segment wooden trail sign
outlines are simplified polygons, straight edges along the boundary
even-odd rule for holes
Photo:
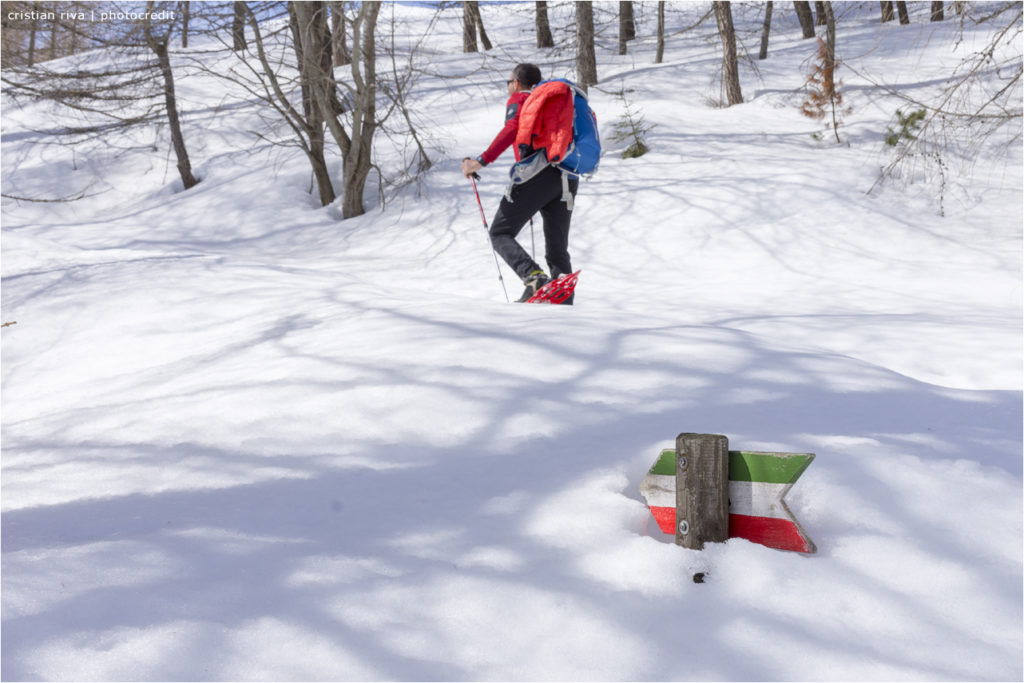
[[[809,453],[774,453],[743,451],[727,451],[728,475],[717,481],[705,471],[698,477],[694,470],[694,453],[699,458],[710,442],[713,450],[727,449],[727,441],[724,436],[680,434],[676,450],[663,450],[639,488],[662,532],[676,535],[676,543],[699,550],[705,542],[723,541],[736,536],[773,548],[808,553],[816,553],[816,547],[786,505],[784,498],[792,486],[816,457]],[[693,495],[694,488],[714,489],[727,495],[727,533],[723,537],[720,526],[719,501],[706,491]],[[710,517],[712,521],[709,526],[705,519]]]

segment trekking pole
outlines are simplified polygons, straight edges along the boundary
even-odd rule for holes
[[[480,177],[475,173],[470,177],[478,205],[485,230],[488,236],[488,241],[490,245],[489,227],[487,223],[484,211],[477,188],[476,180]],[[507,302],[510,302],[501,271],[497,256],[492,247],[491,248],[493,254],[500,283]]]
[[[534,223],[532,215],[530,218],[531,236],[531,257],[536,261],[536,249],[534,227]]]

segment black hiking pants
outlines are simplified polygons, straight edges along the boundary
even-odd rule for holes
[[[568,247],[571,213],[563,199],[562,171],[550,166],[525,183],[514,185],[509,196],[502,199],[490,229],[491,241],[494,249],[523,281],[533,271],[541,269],[527,251],[521,247],[516,238],[525,225],[535,213],[540,212],[542,218],[545,243],[545,258],[552,278],[573,272]],[[569,178],[569,188],[574,198],[578,187],[579,179]]]

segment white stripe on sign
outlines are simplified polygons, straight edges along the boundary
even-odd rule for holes
[[[672,475],[666,475],[648,474],[641,483],[641,492],[649,507],[676,507],[676,477]]]
[[[743,515],[774,518],[789,520],[793,518],[781,501],[793,484],[784,484],[738,481],[729,481],[729,513]]]

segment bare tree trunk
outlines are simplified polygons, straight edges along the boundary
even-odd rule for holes
[[[79,51],[83,34],[82,24],[84,23],[84,18],[80,17],[80,15],[77,15],[73,21],[73,26],[71,34],[70,54],[77,54]]]
[[[536,5],[536,26],[537,48],[549,48],[554,47],[554,43],[547,12],[547,2],[542,0],[537,0]]]
[[[942,0],[933,0],[931,7],[931,22],[944,21],[944,5]]]
[[[901,25],[909,25],[910,21],[907,3],[903,0],[895,2],[899,19]]]
[[[476,17],[474,11],[474,7],[475,3],[468,0],[464,0],[463,5],[463,52],[468,53],[479,52],[476,37]]]
[[[825,15],[824,2],[821,0],[817,0],[815,3],[815,8],[816,26],[825,26],[827,22]]]
[[[767,58],[769,41],[770,28],[773,9],[773,4],[772,0],[768,0],[766,3],[765,14],[762,33],[760,50],[758,59],[763,60]]]
[[[345,66],[351,63],[351,58],[349,54],[347,43],[347,23],[344,11],[344,1],[332,0],[329,4],[331,14],[333,63],[335,67]]]
[[[619,3],[619,54],[624,55],[627,51],[627,42],[631,40],[635,39],[635,22],[633,8],[633,2],[630,0],[621,0]]]
[[[49,47],[49,59],[55,59],[58,55],[57,51],[58,41],[58,35],[59,21],[52,21],[50,34]]]
[[[188,47],[190,12],[190,0],[185,0],[181,2],[182,22],[182,47],[183,49]]]
[[[836,27],[833,9],[831,1],[823,2],[822,10],[826,20],[826,59],[825,72],[826,76],[825,83],[826,92],[831,93],[831,110],[833,130],[838,145],[841,141],[838,131],[839,123],[837,109],[841,102],[841,96],[837,92],[835,84],[835,71],[837,67],[836,58]]]
[[[297,2],[289,4],[289,8],[296,20],[302,52],[302,79],[309,88],[311,106],[316,112],[316,120],[320,128],[325,124],[340,148],[343,156],[342,189],[342,212],[344,219],[364,214],[363,193],[372,163],[372,144],[377,125],[376,114],[376,95],[377,83],[375,55],[375,32],[377,16],[381,5],[377,2],[362,2],[353,25],[353,38],[351,71],[353,79],[351,98],[354,103],[350,111],[352,119],[351,136],[337,118],[340,109],[332,69],[332,52],[324,2]]]
[[[598,83],[594,37],[593,7],[591,2],[577,2],[575,6],[576,22],[576,67],[578,84],[585,90],[590,86]]]
[[[233,51],[240,52],[246,50],[245,27],[245,7],[244,2],[236,2],[233,3],[234,13],[232,28],[233,46]]]
[[[192,173],[190,161],[183,135],[177,110],[174,82],[166,42],[161,42],[156,50],[164,80],[164,89],[167,112],[172,141],[177,161],[177,168],[186,191],[199,183]]]
[[[807,1],[795,1],[794,5],[802,30],[804,40],[815,37],[814,21],[809,2]]]
[[[493,46],[486,33],[482,19],[482,15],[480,11],[479,1],[473,1],[473,12],[475,16],[476,27],[479,32],[481,43],[485,51],[491,50]]]
[[[56,22],[50,22],[49,29],[49,36],[45,43],[45,50],[42,51],[44,61],[55,59],[56,55]]]
[[[177,161],[177,168],[186,191],[200,182],[192,174],[190,161],[184,140],[176,105],[176,96],[172,69],[170,63],[168,48],[169,35],[160,38],[153,36],[151,22],[147,19],[144,23],[144,32],[146,41],[151,50],[155,53],[164,82],[163,88],[171,138]],[[147,16],[153,15],[153,1],[147,3]]]
[[[836,27],[833,9],[832,2],[828,1],[822,3],[822,11],[826,21],[826,44],[827,48],[826,69],[826,90],[831,93],[835,93],[834,73],[836,66]]]
[[[352,112],[352,133],[349,146],[342,145],[344,159],[343,172],[344,181],[342,207],[344,219],[364,214],[363,193],[372,163],[372,143],[377,124],[376,117],[376,90],[377,86],[375,30],[381,3],[373,2],[362,2],[358,13],[354,35],[352,72],[355,88],[355,106]],[[339,123],[332,131],[344,132]]]
[[[894,8],[892,0],[881,0],[880,4],[881,8],[881,22],[886,23],[893,20],[895,16]]]
[[[631,0],[627,0],[621,3],[621,4],[625,5],[625,12],[628,18],[626,30],[627,34],[627,40],[632,40],[636,39],[636,29],[634,9],[634,2]]]
[[[259,24],[252,10],[246,6],[245,12],[253,37],[253,42],[263,74],[260,80],[266,89],[266,101],[277,110],[295,134],[299,145],[309,160],[319,191],[322,205],[326,206],[334,201],[335,196],[323,153],[323,122],[317,119],[317,114],[313,111],[310,84],[301,76],[305,60],[298,20],[295,15],[294,5],[307,3],[294,3],[288,7],[289,17],[289,28],[293,37],[293,47],[298,59],[303,112],[297,111],[280,81],[273,65],[264,48],[264,43]]]
[[[657,8],[657,45],[656,50],[655,63],[662,63],[665,45],[665,4],[664,0],[659,0]]]
[[[317,30],[321,18],[322,2],[289,3],[288,9],[294,49],[296,53],[300,76],[300,85],[302,96],[303,115],[300,121],[307,140],[304,150],[310,163],[322,207],[335,202],[336,195],[326,161],[325,153],[324,116],[317,102],[317,88],[323,86],[324,75],[321,60],[317,59],[317,53],[323,51],[323,46],[318,44],[322,32]]]
[[[29,38],[29,44],[28,51],[27,64],[30,68],[35,65],[35,54],[36,38],[39,22],[38,15],[33,14],[30,27]]]
[[[627,42],[625,24],[625,17],[623,13],[623,5],[628,4],[625,2],[620,2],[619,17],[618,49],[618,55],[627,55]]]
[[[732,18],[731,7],[731,2],[725,1],[715,1],[713,5],[723,47],[723,79],[729,107],[743,102],[739,81],[735,31]]]

